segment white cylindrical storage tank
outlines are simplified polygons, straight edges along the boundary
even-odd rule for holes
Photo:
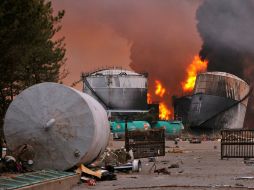
[[[104,105],[104,107],[110,110],[147,110],[147,74],[141,74],[128,70],[118,69],[112,68],[114,69],[109,69],[101,70],[90,73],[83,74],[84,92],[89,94],[92,96]]]
[[[65,170],[77,164],[82,163],[88,164],[97,158],[103,152],[107,145],[110,131],[107,115],[105,109],[93,98],[89,95],[85,94],[74,89],[60,84],[47,82],[35,85],[25,90],[16,97],[10,105],[7,111],[4,122],[4,131],[8,147],[11,151],[23,144],[28,144],[32,146],[35,151],[34,165],[34,169],[50,169]]]

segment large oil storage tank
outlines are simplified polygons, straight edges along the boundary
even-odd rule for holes
[[[244,81],[236,76],[228,73],[222,72],[206,72],[198,75],[196,81],[192,98],[188,117],[189,121],[190,129],[194,132],[200,134],[213,134],[217,133],[221,129],[231,129],[242,128],[243,126],[250,89],[249,85]]]
[[[35,151],[34,164],[34,169],[50,169],[65,170],[77,164],[82,163],[89,164],[103,152],[106,147],[108,142],[110,129],[106,111],[94,98],[89,95],[85,94],[74,89],[57,83],[41,83],[28,88],[16,97],[10,105],[7,111],[4,122],[4,128],[7,144],[10,150],[14,150],[21,145],[26,144],[31,145]]]
[[[98,100],[106,109],[113,110],[147,110],[147,74],[140,74],[132,71],[120,69],[113,68],[109,69],[99,70],[91,73],[87,73],[82,75],[84,86],[84,92],[89,94]]]
[[[180,97],[178,97],[174,96],[173,100],[174,112],[174,120],[178,120],[182,121],[182,122],[185,126],[188,122],[188,118],[189,110],[191,102],[192,96],[188,95]]]

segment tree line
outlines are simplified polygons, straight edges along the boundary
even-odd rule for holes
[[[0,134],[3,139],[3,127],[4,117],[7,109],[12,100],[23,90],[28,87],[37,83],[46,82],[60,82],[67,75],[67,71],[63,68],[66,61],[65,54],[66,50],[64,42],[64,37],[57,39],[54,35],[61,30],[61,21],[64,15],[64,10],[56,12],[53,12],[51,1],[39,0],[2,0],[0,3]]]

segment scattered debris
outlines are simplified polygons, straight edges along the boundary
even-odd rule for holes
[[[90,179],[98,180],[102,181],[109,180],[116,180],[117,178],[114,172],[106,170],[99,169],[95,171],[92,170],[86,167],[82,164],[81,164],[79,168],[76,171],[76,173],[81,174],[81,180],[89,184],[89,183],[93,184],[93,181],[90,181]]]
[[[101,167],[111,172],[117,171],[120,172],[127,172],[131,171],[136,172],[140,172],[141,170],[141,161],[136,159],[134,159],[132,150],[131,149],[128,153],[124,147],[123,147],[120,149],[112,150],[108,148],[100,158],[92,164],[90,165],[93,167]],[[131,160],[133,161],[128,161]]]
[[[35,156],[35,152],[33,147],[32,146],[27,144],[25,144],[18,146],[13,152],[13,156],[19,161],[24,162],[22,163],[27,162],[28,162],[33,160]]]
[[[183,173],[185,171],[182,169],[177,172],[179,173]]]
[[[108,145],[109,148],[113,148],[113,143],[114,145],[113,141],[114,143],[114,134],[112,133],[110,133]]]
[[[135,160],[137,159],[133,160],[132,162],[128,162],[128,163],[117,166],[114,167],[114,170],[118,171],[127,172],[131,171],[136,172],[140,172],[142,168],[141,163],[141,161],[139,160]]]
[[[93,169],[92,170],[89,166],[87,167],[82,164],[80,165],[76,171],[76,173],[77,173],[81,174],[82,178],[81,177],[82,181],[91,185],[95,184],[89,179],[94,179],[102,181],[107,180],[116,180],[117,178],[115,172],[114,174],[115,171],[120,172],[127,172],[132,171],[137,172],[141,171],[141,161],[139,160],[135,160],[135,159],[131,162],[126,162],[132,157],[130,156],[131,152],[129,153],[123,148],[115,150],[107,149],[103,155],[94,163],[90,165]]]
[[[12,156],[5,156],[2,161],[3,161],[3,170],[9,172],[16,172],[18,171],[16,159]]]
[[[130,176],[129,178],[137,179],[139,177],[135,176]]]
[[[9,155],[5,156],[5,157],[0,159],[0,173],[3,172],[20,172],[18,173],[25,172],[29,172],[34,171],[31,168],[32,163],[33,164],[32,160],[27,161],[29,162],[25,162],[17,161],[18,160],[14,157]]]
[[[169,160],[161,160],[160,162],[163,164],[168,164],[169,162]]]
[[[148,157],[148,162],[155,162],[156,160],[156,158],[154,157]]]
[[[90,186],[95,186],[96,184],[96,180],[91,178],[86,177],[82,176],[84,177],[81,177],[81,181],[87,183],[89,187]]]
[[[246,180],[254,179],[254,176],[247,176],[243,177],[234,178],[237,180],[243,180],[241,179]]]
[[[103,170],[102,173],[100,180],[103,181],[107,181],[116,180],[117,179],[116,174],[115,174],[112,172],[105,170]]]
[[[183,153],[183,150],[182,149],[178,147],[174,147],[174,148],[168,150],[168,153]]]
[[[201,139],[197,137],[193,137],[192,140],[191,138],[189,142],[192,143],[197,144],[195,143],[200,144],[201,143]]]
[[[233,186],[230,185],[214,185],[216,186],[211,186],[216,188],[219,187],[217,188],[225,187],[229,187],[229,188]]]
[[[162,173],[163,174],[169,175],[172,173],[165,168],[161,168],[159,169],[154,170],[154,173],[158,173],[158,174]]]
[[[117,166],[116,166],[113,168],[117,171],[122,172],[127,172],[132,171],[133,167],[132,163],[128,163],[123,165]]]
[[[176,138],[174,141],[175,145],[179,144],[178,143],[178,140]]]
[[[86,167],[82,164],[80,166],[76,171],[76,173],[80,174],[84,173],[98,178],[101,178],[102,174],[103,173],[99,170],[95,171],[93,171]]]
[[[244,164],[250,166],[250,165],[254,165],[254,160],[252,159],[246,159],[245,157],[244,162]]]
[[[105,166],[109,165],[116,166],[120,165],[125,164],[131,159],[131,156],[129,152],[128,153],[124,147],[120,148],[122,149],[111,150],[110,148],[107,148],[105,152],[101,155],[99,159],[92,164],[92,166]]]
[[[235,186],[243,187],[245,185],[237,183],[236,182]]]
[[[177,163],[175,164],[170,164],[172,165],[168,166],[168,169],[173,168],[179,168],[179,164]]]
[[[135,172],[141,172],[142,168],[141,161],[136,159],[135,158],[132,162],[132,167],[133,165],[132,171]]]

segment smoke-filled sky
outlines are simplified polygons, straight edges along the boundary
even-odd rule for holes
[[[254,0],[246,0],[242,1],[238,0],[205,0],[203,4],[199,7],[197,12],[198,30],[202,38],[203,42],[202,48],[200,52],[201,57],[209,60],[208,70],[212,71],[214,70],[228,72],[236,75],[244,79],[248,79],[248,72],[254,61],[248,62],[248,60],[253,59],[254,51]]]
[[[204,0],[204,1],[197,11],[197,20],[198,22],[197,27],[203,42],[200,54],[201,57],[209,60],[208,69],[210,71],[222,71],[231,73],[248,81],[252,86],[254,83],[254,0],[246,0],[242,1],[238,0]],[[249,102],[245,123],[245,127],[253,127],[254,119],[254,97],[252,92]]]
[[[149,75],[149,88],[153,90],[155,79],[160,80],[167,90],[167,103],[169,103],[172,95],[181,95],[181,83],[186,77],[186,68],[191,62],[195,55],[199,54],[204,59],[208,60],[208,70],[229,72],[253,83],[254,77],[254,0],[159,0],[53,0],[53,6],[55,11],[64,9],[66,13],[62,23],[63,27],[59,35],[66,36],[67,58],[67,67],[70,73],[64,82],[69,85],[75,81],[79,80],[81,72],[88,72],[100,68],[108,66],[116,66],[121,67],[139,72],[147,72]],[[253,96],[248,110],[247,117],[250,124],[254,122],[249,118],[254,118],[254,98]]]
[[[101,67],[110,66],[116,66],[134,70],[138,72],[148,72],[149,76],[150,88],[155,79],[159,79],[167,88],[169,97],[176,93],[181,94],[181,82],[185,76],[185,69],[192,60],[194,55],[198,54],[201,46],[201,41],[196,28],[196,11],[200,3],[200,0],[131,0],[53,0],[54,11],[65,9],[66,13],[62,23],[63,27],[60,35],[66,36],[67,58],[67,67],[70,73],[64,82],[69,85],[73,82],[79,79],[81,72],[88,72]]]

